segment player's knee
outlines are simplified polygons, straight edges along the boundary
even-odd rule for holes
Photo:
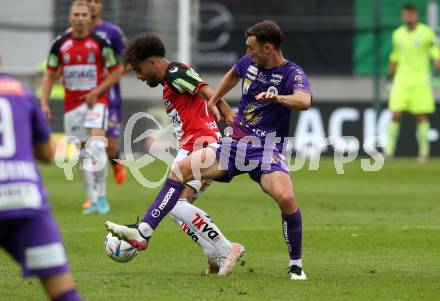
[[[193,177],[190,163],[186,160],[184,160],[177,162],[172,169],[171,173],[172,177],[172,178],[176,178],[185,183],[193,179]]]
[[[297,206],[296,203],[293,193],[288,191],[283,191],[278,194],[277,199],[280,209],[284,212],[291,212],[296,211]]]

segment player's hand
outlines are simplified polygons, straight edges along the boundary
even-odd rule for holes
[[[208,111],[214,118],[217,122],[218,122],[222,120],[223,120],[222,116],[221,116],[219,111],[216,105],[208,105]]]
[[[267,102],[272,102],[277,103],[279,100],[279,96],[276,94],[272,92],[261,92],[256,96],[256,100],[259,100]]]
[[[41,104],[41,108],[43,113],[46,118],[46,119],[50,120],[52,118],[51,113],[51,112],[50,108],[48,104]]]
[[[89,108],[93,108],[93,107],[97,101],[98,96],[99,96],[95,91],[95,90],[90,91],[90,92],[83,96],[83,98],[85,102],[88,106]]]
[[[234,120],[236,116],[236,113],[235,112],[231,112],[228,116],[225,117],[225,121],[227,125],[232,125]]]

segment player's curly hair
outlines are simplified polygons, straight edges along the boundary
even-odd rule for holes
[[[276,49],[279,49],[283,40],[283,33],[278,24],[273,21],[269,20],[264,20],[264,21],[257,23],[250,27],[245,31],[245,39],[251,36],[255,36],[258,42],[263,43],[268,42],[274,45]]]
[[[123,51],[122,56],[123,63],[134,67],[138,65],[143,61],[151,57],[157,56],[158,57],[165,57],[165,47],[163,43],[157,35],[150,33],[146,33],[129,41],[127,48]]]

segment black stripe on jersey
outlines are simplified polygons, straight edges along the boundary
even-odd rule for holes
[[[181,63],[177,62],[171,62],[168,67],[164,80],[173,91],[173,92],[178,93],[182,93],[182,91],[179,91],[173,84],[174,81],[179,79],[183,81],[188,83],[190,85],[195,87],[195,90],[199,85],[199,84],[205,82],[202,80],[198,80],[188,75],[187,76],[187,71],[194,72],[193,70],[192,70],[187,66]]]
[[[93,39],[97,42],[101,49],[101,53],[104,48],[108,48],[112,50],[110,51],[113,51],[113,55],[115,60],[115,64],[113,64],[110,66],[104,66],[107,68],[115,66],[118,64],[118,59],[115,51],[111,43],[108,39],[104,39],[96,33],[92,32],[90,35],[92,39]],[[108,63],[106,62],[103,64],[105,65]]]
[[[59,64],[61,59],[60,54],[59,52],[61,47],[66,40],[71,37],[71,33],[65,33],[65,34],[57,36],[57,37],[53,43],[50,51],[49,56],[51,54],[55,55],[59,57]],[[49,63],[49,59],[48,57],[48,61]]]

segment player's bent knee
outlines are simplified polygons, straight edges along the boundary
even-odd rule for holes
[[[184,183],[188,182],[194,178],[192,172],[190,162],[187,161],[189,160],[184,160],[177,162],[172,169],[171,174],[171,178],[178,179]]]

